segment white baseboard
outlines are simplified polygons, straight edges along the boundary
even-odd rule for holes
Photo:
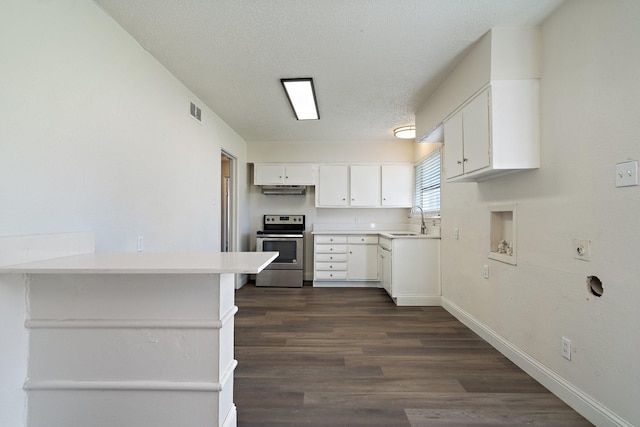
[[[514,345],[458,306],[441,296],[441,304],[443,308],[484,339],[509,359],[588,420],[597,426],[626,427],[633,427],[633,425],[622,418],[571,383]]]
[[[415,296],[407,295],[405,296],[399,296],[393,298],[397,306],[441,306],[441,296]]]
[[[374,281],[323,281],[313,280],[313,287],[338,287],[361,288],[380,288],[380,282]]]

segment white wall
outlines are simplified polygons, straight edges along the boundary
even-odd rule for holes
[[[266,162],[287,163],[285,162],[329,163],[333,162],[354,163],[404,162],[413,163],[414,153],[413,143],[409,141],[400,140],[389,143],[341,142],[327,142],[308,144],[265,142],[253,142],[248,144],[248,162]],[[264,214],[304,214],[308,231],[312,231],[314,224],[353,224],[357,227],[372,223],[381,224],[407,224],[408,209],[371,209],[315,208],[315,187],[307,187],[307,195],[300,196],[263,195],[259,187],[250,185],[249,191],[251,219],[251,228],[254,232],[262,228],[262,219]],[[305,280],[313,280],[313,249],[312,240],[309,235],[305,242]],[[253,183],[253,176],[249,172],[249,181]],[[255,249],[255,240],[250,246]]]
[[[640,85],[638,81],[640,42],[640,3],[634,0],[612,1],[570,0],[548,19],[542,29],[541,131],[541,168],[479,183],[446,184],[442,190],[442,275],[444,300],[457,307],[492,333],[575,388],[574,392],[595,407],[586,411],[598,425],[631,423],[640,426],[640,344],[638,337],[640,290],[639,282],[638,243],[640,239],[640,187],[614,188],[615,163],[640,158],[639,130],[640,104]],[[518,202],[518,266],[513,266],[487,259],[489,236],[489,204]],[[592,260],[588,262],[573,259],[573,238],[592,240]],[[586,278],[595,274],[604,282],[604,295],[598,299],[587,291]],[[563,336],[572,339],[572,361],[561,358],[560,343]],[[482,279],[483,264],[490,265],[490,280]],[[453,240],[454,228],[460,228],[460,240]]]
[[[143,236],[146,251],[199,251],[219,249],[220,152],[221,147],[238,158],[240,177],[246,176],[246,143],[202,103],[109,17],[91,1],[61,0],[53,2],[7,0],[0,7],[0,114],[3,118],[0,128],[0,236],[92,230],[96,233],[96,251],[135,251],[137,236]],[[240,250],[248,246],[248,216],[246,212],[246,180],[239,179],[241,223]],[[191,100],[203,108],[201,124],[188,115]]]
[[[27,369],[29,352],[29,338],[25,325],[25,317],[30,307],[27,301],[27,287],[23,276],[15,274],[0,275],[0,343],[0,409],[0,426],[25,426],[26,412],[26,396],[23,385],[28,375]],[[94,233],[64,233],[22,237],[0,237],[0,266],[94,252]]]

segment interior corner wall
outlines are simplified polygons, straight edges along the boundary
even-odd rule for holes
[[[82,231],[95,231],[97,251],[136,251],[137,236],[143,236],[145,251],[193,251],[220,250],[220,154],[221,148],[238,158],[239,176],[246,175],[246,143],[92,1],[61,0],[53,2],[30,0],[6,0],[0,6],[0,113],[3,118],[0,127],[0,193],[1,197],[0,236]],[[239,180],[241,223],[242,248],[248,245],[246,181]],[[189,116],[190,101],[202,107],[202,123]]]
[[[443,144],[440,142],[433,142],[431,143],[415,143],[414,148],[414,161],[417,162],[422,159],[426,157],[437,150],[442,148]]]
[[[542,25],[541,132],[541,167],[537,170],[517,173],[479,183],[444,183],[442,189],[442,235],[441,248],[443,301],[453,304],[492,334],[546,369],[592,406],[583,413],[598,425],[640,425],[640,342],[638,338],[640,290],[640,265],[638,261],[640,186],[615,188],[615,164],[630,159],[639,160],[638,127],[640,89],[637,72],[640,68],[640,32],[636,29],[640,18],[640,3],[634,0],[599,1],[595,0],[568,0]],[[489,206],[501,203],[517,203],[517,266],[488,259],[489,245]],[[574,258],[573,238],[591,240],[591,261]],[[586,278],[593,275],[601,279],[604,289],[603,297],[596,297],[587,289]],[[561,356],[561,337],[570,338],[572,345],[571,362]],[[483,265],[489,265],[490,279],[483,279]],[[459,231],[459,240],[453,240],[456,227]]]

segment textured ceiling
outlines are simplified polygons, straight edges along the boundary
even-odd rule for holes
[[[559,5],[563,0],[178,0],[94,0],[101,7],[161,63],[248,142],[265,141],[325,142],[330,141],[392,141],[392,128],[413,122],[415,111],[419,108],[471,45],[492,27],[538,25]],[[285,77],[313,77],[321,116],[319,121],[296,121],[278,79]]]

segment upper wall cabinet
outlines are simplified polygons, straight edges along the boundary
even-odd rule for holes
[[[425,104],[416,111],[415,120],[417,141],[427,141],[434,136],[433,130],[438,128],[442,121],[491,82],[496,81],[541,79],[541,50],[542,40],[540,27],[509,27],[493,28],[480,39],[439,86],[430,96]]]
[[[413,165],[381,165],[381,205],[385,207],[411,207],[413,203],[414,173],[414,169]]]
[[[268,163],[256,163],[254,166],[254,185],[315,185],[316,181],[316,175],[317,165],[313,164],[290,164]]]
[[[354,207],[375,207],[380,206],[380,196],[381,192],[380,183],[380,165],[350,165],[350,205]]]
[[[316,192],[316,207],[356,207],[367,208],[390,207],[410,207],[412,203],[413,191],[413,166],[409,164],[396,165],[362,164],[353,165],[335,164],[328,164],[319,166],[318,181]]]
[[[316,189],[316,207],[349,207],[349,165],[321,165],[319,168],[318,181],[318,185]]]
[[[539,148],[539,105],[538,88],[539,84],[537,79],[492,81],[489,86],[470,99],[444,121],[444,174],[448,182],[465,181],[480,181],[515,171],[539,168],[540,163]]]

